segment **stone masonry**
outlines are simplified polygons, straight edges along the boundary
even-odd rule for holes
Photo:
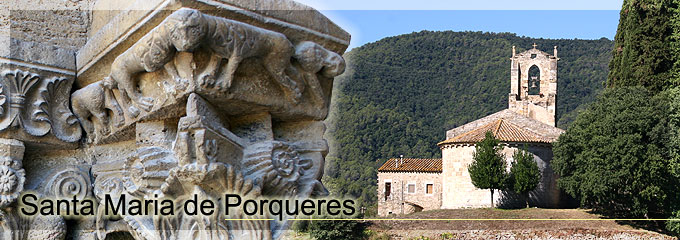
[[[470,208],[491,207],[491,202],[490,190],[485,190],[477,189],[471,182],[467,167],[473,160],[472,156],[475,150],[474,145],[466,144],[456,144],[442,147],[443,165],[442,179],[446,183],[443,184],[442,199],[443,199],[441,208],[445,209],[458,208]],[[532,153],[541,173],[542,178],[536,190],[530,192],[529,202],[530,206],[549,208],[555,208],[560,206],[560,191],[557,187],[556,182],[556,176],[550,167],[550,161],[552,158],[552,151],[550,145],[537,145],[528,145],[528,150]],[[500,207],[524,207],[524,198],[513,193],[496,192],[494,195],[494,203],[499,204]],[[524,147],[524,144],[505,144],[502,153],[506,157],[507,163],[507,170],[509,171],[512,161],[512,156],[515,151]]]
[[[442,202],[442,184],[440,172],[401,172],[383,171],[381,170],[378,174],[378,216],[384,216],[394,214],[406,214],[418,211],[440,209]],[[411,185],[413,192],[409,192],[409,185]],[[428,184],[431,191],[432,192],[428,193]],[[435,160],[441,161],[439,158]]]
[[[291,0],[21,0],[0,2],[0,147],[0,195],[0,239],[279,239],[296,216],[287,215],[281,220],[271,220],[268,214],[250,216],[240,212],[226,214],[220,202],[225,194],[237,194],[245,199],[271,198],[296,200],[327,196],[328,192],[321,182],[328,145],[323,137],[334,78],[345,71],[343,54],[349,44],[350,35],[316,10]],[[105,214],[100,206],[88,217],[64,215],[27,217],[18,212],[20,195],[31,193],[43,199],[75,199],[79,201],[93,201],[102,207],[105,198],[170,199],[177,205],[191,196],[216,201],[218,214],[195,217],[190,214],[160,215]],[[250,221],[228,221],[224,218],[245,219]]]
[[[554,54],[550,55],[537,49],[535,43],[533,49],[517,54],[516,55],[514,45],[511,61],[511,91],[509,95],[509,105],[508,109],[512,110],[522,115],[542,122],[555,127],[555,108],[557,92],[557,60],[557,46],[554,47]]]

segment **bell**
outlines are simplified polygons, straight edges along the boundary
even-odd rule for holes
[[[536,88],[537,87],[536,82],[538,82],[534,80],[533,82],[532,80],[532,84],[531,88]]]

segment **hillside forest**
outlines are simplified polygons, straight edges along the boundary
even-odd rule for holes
[[[536,43],[538,48],[552,54],[553,45],[558,47],[558,79],[557,126],[566,130],[579,112],[603,89],[607,78],[614,42],[605,38],[597,40],[562,39],[549,39],[521,37],[511,33],[432,31],[422,31],[387,38],[355,48],[344,55],[348,65],[347,71],[335,81],[330,115],[326,123],[328,127],[326,135],[331,147],[327,160],[324,183],[333,195],[355,198],[370,210],[375,206],[376,194],[377,170],[387,159],[401,156],[415,158],[440,158],[441,152],[436,144],[445,139],[445,131],[506,108],[510,89],[510,59],[514,45],[520,53]]]

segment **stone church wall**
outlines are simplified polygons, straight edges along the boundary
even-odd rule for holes
[[[378,172],[378,216],[386,216],[392,214],[406,214],[420,210],[424,211],[429,210],[440,209],[441,205],[442,182],[440,173],[403,172]],[[426,194],[426,184],[433,184],[433,194]],[[391,186],[390,196],[386,197],[385,183],[389,182]],[[409,184],[415,184],[415,193],[408,193],[407,189]]]
[[[491,207],[491,195],[489,190],[485,189],[478,189],[472,184],[467,167],[473,160],[474,153],[475,149],[474,145],[469,145],[457,144],[455,145],[449,145],[442,148],[443,165],[442,178],[443,185],[442,198],[442,208],[446,209]],[[544,145],[530,145],[528,149],[534,156],[542,175],[541,181],[536,190],[530,192],[530,197],[529,204],[532,206],[551,208],[559,207],[560,201],[560,191],[556,185],[556,175],[550,166],[550,162],[553,156],[551,147]],[[494,193],[494,202],[497,206],[510,208],[524,206],[524,198],[515,193],[509,192]],[[524,146],[510,145],[504,147],[502,152],[506,157],[509,172],[514,151]]]
[[[37,42],[51,46],[67,49],[72,51],[76,51],[86,43],[91,21],[91,13],[90,8],[95,0],[76,0],[58,1],[22,0],[20,1],[4,1],[0,2],[0,27],[0,35],[6,39],[11,36],[14,39],[26,41]]]

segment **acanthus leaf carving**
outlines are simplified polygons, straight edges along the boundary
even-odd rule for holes
[[[279,195],[283,193],[293,193],[297,192],[297,181],[302,173],[303,169],[301,167],[299,154],[289,145],[279,141],[264,141],[250,146],[245,150],[244,159],[245,171],[247,176],[257,176],[262,183],[263,187],[263,194],[270,196]]]
[[[25,121],[27,121],[24,116],[21,116],[26,107],[26,100],[27,94],[40,79],[40,75],[26,71],[16,69],[14,70],[4,70],[1,75],[3,76],[5,85],[9,87],[9,91],[4,95],[9,96],[9,114],[5,115],[0,123],[0,130],[6,129],[10,127],[18,127],[23,126]],[[28,133],[32,135],[40,135],[39,133],[29,130]]]
[[[323,156],[319,153],[319,149],[310,149],[303,146],[308,145],[315,145],[306,143],[298,144],[290,144],[286,142],[278,141],[263,141],[251,145],[246,149],[244,155],[244,172],[247,177],[254,180],[262,189],[262,195],[266,197],[272,197],[294,199],[307,199],[311,197],[319,197],[327,195],[327,191],[320,181],[320,176],[314,170],[319,168],[323,168]],[[280,234],[282,230],[286,229],[290,223],[289,219],[297,217],[285,215],[283,222],[272,222],[273,228],[276,234]],[[322,148],[321,151],[326,150]]]
[[[35,121],[40,121],[49,123],[53,134],[59,139],[66,142],[74,142],[81,138],[82,131],[77,118],[71,111],[69,107],[71,86],[73,82],[73,78],[54,77],[44,82],[46,86],[41,86],[40,91],[40,99],[33,105],[38,106],[33,113],[32,119]]]
[[[12,128],[20,128],[31,136],[42,137],[46,135],[51,131],[56,138],[65,142],[76,142],[82,134],[77,118],[71,112],[69,106],[69,95],[74,78],[58,77],[53,77],[46,80],[38,74],[18,69],[13,70],[6,70],[1,73],[2,79],[0,83],[0,131]]]

